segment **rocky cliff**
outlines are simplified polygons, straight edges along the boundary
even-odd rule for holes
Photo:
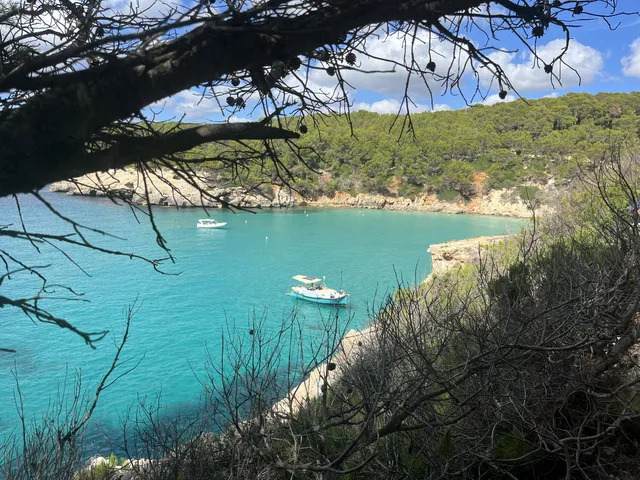
[[[459,266],[471,265],[477,262],[481,251],[488,246],[501,242],[510,237],[510,235],[503,235],[499,236],[485,236],[462,240],[430,245],[427,250],[432,256],[432,273],[439,274]]]
[[[433,212],[452,214],[466,214],[489,215],[522,218],[528,218],[532,215],[529,208],[519,196],[515,188],[507,188],[498,190],[492,190],[485,194],[477,196],[469,202],[455,201],[455,202],[439,200],[435,195],[426,194],[413,198],[365,194],[360,194],[353,196],[343,192],[337,192],[332,196],[320,196],[314,199],[307,199],[306,204],[310,206],[323,207],[343,207],[369,209],[378,209]],[[551,186],[546,189],[545,193],[549,198],[557,194]],[[545,205],[540,205],[538,209],[542,214],[550,208]]]
[[[438,200],[435,195],[425,194],[413,198],[368,194],[351,195],[343,192],[337,192],[331,196],[321,195],[314,198],[304,198],[289,189],[276,186],[249,191],[240,187],[220,187],[205,176],[193,179],[193,184],[169,173],[160,171],[153,173],[156,177],[153,182],[147,182],[147,193],[145,193],[145,184],[141,176],[135,169],[130,168],[83,176],[72,182],[58,182],[51,185],[50,190],[71,195],[86,195],[93,196],[114,195],[141,204],[149,203],[153,205],[185,207],[197,206],[216,207],[224,207],[231,205],[249,208],[277,208],[298,206],[396,210],[434,212],[453,214],[468,214],[491,215],[524,218],[530,217],[530,211],[515,189],[492,190],[483,195],[479,195],[469,202],[454,202]],[[549,197],[555,194],[553,188],[549,185],[544,193]],[[539,209],[544,213],[547,207],[543,206]],[[201,190],[209,194],[204,196]]]
[[[125,199],[141,205],[149,204],[153,205],[179,207],[225,207],[229,205],[250,208],[292,207],[296,205],[296,197],[291,189],[275,186],[249,192],[241,187],[218,187],[205,175],[192,179],[190,183],[176,175],[158,170],[153,173],[152,181],[147,180],[146,184],[141,174],[131,167],[123,170],[115,170],[87,175],[73,180],[53,183],[49,191],[63,193],[68,195],[101,196],[109,195]]]

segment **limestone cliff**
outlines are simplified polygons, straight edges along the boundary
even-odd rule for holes
[[[250,192],[240,187],[218,187],[205,175],[192,179],[193,184],[173,174],[159,170],[154,172],[153,181],[147,181],[146,187],[143,177],[133,168],[121,169],[87,175],[73,180],[53,183],[50,187],[50,191],[74,195],[97,196],[113,195],[142,205],[147,204],[163,206],[192,207],[224,207],[231,205],[249,208],[292,207],[297,203],[293,190],[276,186]],[[200,191],[206,191],[209,195],[203,195]]]
[[[427,250],[432,256],[432,272],[438,274],[459,266],[470,265],[478,261],[480,253],[484,247],[498,243],[510,237],[510,235],[501,235],[499,236],[485,236],[430,245]]]
[[[122,197],[139,204],[149,203],[153,205],[166,206],[189,207],[193,206],[222,207],[233,205],[249,208],[274,208],[304,206],[323,208],[329,207],[342,208],[377,209],[434,212],[452,214],[468,214],[491,215],[524,218],[530,217],[530,210],[514,188],[497,190],[492,190],[483,195],[479,195],[468,202],[454,202],[438,200],[435,195],[425,194],[412,198],[389,195],[361,194],[353,195],[343,192],[337,192],[331,196],[323,195],[311,198],[304,198],[297,194],[290,188],[264,187],[258,190],[248,191],[240,187],[220,187],[204,174],[194,179],[192,184],[168,172],[156,171],[157,178],[151,183],[147,182],[147,194],[142,176],[133,168],[122,169],[88,175],[78,178],[75,182],[57,182],[51,185],[50,190],[71,195],[99,196],[109,194]],[[550,198],[555,195],[555,189],[550,185],[544,188],[544,195]],[[200,189],[208,192],[212,197],[201,195]],[[548,207],[543,206],[539,209],[543,214]]]
[[[523,200],[518,197],[515,187],[497,190],[491,190],[487,194],[479,196],[466,203],[461,201],[455,202],[438,200],[435,195],[425,194],[413,199],[409,198],[368,194],[360,194],[353,196],[343,192],[337,192],[332,196],[320,196],[314,199],[306,199],[306,205],[317,207],[345,207],[352,208],[398,210],[407,211],[420,211],[453,214],[466,214],[489,215],[522,218],[529,218],[531,214],[530,210]],[[538,208],[543,213],[550,208],[544,205]],[[549,191],[549,197],[556,193]]]

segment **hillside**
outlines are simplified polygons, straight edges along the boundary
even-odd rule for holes
[[[476,173],[483,172],[487,175],[483,187],[484,191],[527,184],[567,184],[579,171],[582,166],[601,156],[607,145],[624,140],[636,142],[640,128],[640,93],[601,93],[596,95],[571,93],[561,97],[530,101],[522,100],[490,106],[475,105],[462,110],[419,113],[412,115],[409,121],[402,117],[359,111],[351,114],[351,128],[345,118],[309,118],[300,123],[296,118],[296,128],[303,124],[307,131],[297,143],[302,157],[309,166],[319,171],[320,175],[313,174],[299,160],[290,148],[280,144],[279,152],[281,160],[297,178],[297,188],[307,195],[332,194],[336,192],[389,194],[412,198],[422,193],[436,193],[441,200],[467,199],[477,194],[474,179]],[[266,175],[274,176],[275,170],[268,164],[249,162],[247,169],[230,176],[229,169],[221,170],[222,162],[212,161],[204,164],[215,171],[219,182],[232,183],[254,182]],[[221,154],[222,146],[210,144],[187,153],[188,157],[211,158]]]
[[[589,171],[611,146],[624,142],[626,151],[633,153],[640,133],[640,93],[603,93],[595,95],[571,93],[561,97],[529,101],[522,100],[490,106],[477,105],[462,110],[419,113],[407,118],[361,111],[352,113],[350,125],[345,117],[290,119],[290,128],[307,131],[296,144],[275,143],[275,156],[263,155],[264,146],[256,142],[206,144],[183,155],[198,165],[198,176],[188,182],[172,172],[170,163],[154,171],[159,181],[147,193],[135,170],[111,171],[107,181],[93,174],[83,178],[75,185],[65,182],[54,184],[51,190],[76,194],[98,195],[111,193],[131,199],[135,203],[149,203],[168,206],[192,206],[204,201],[207,206],[230,204],[256,208],[302,206],[371,208],[528,217],[526,201],[534,199],[552,205],[569,183],[582,171]],[[277,187],[283,176],[297,193]],[[176,128],[176,124],[162,123],[157,127],[161,130]],[[200,189],[208,191],[211,195],[203,199]]]

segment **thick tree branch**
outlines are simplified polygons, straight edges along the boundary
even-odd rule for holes
[[[486,3],[480,0],[435,1],[411,0],[400,1],[378,0],[372,3],[349,2],[339,6],[329,6],[289,19],[268,18],[260,23],[237,24],[238,20],[232,18],[222,25],[208,23],[174,40],[150,49],[143,55],[132,55],[124,59],[113,59],[98,75],[89,68],[84,75],[74,77],[74,81],[82,82],[54,88],[37,94],[18,108],[8,113],[0,125],[0,172],[1,196],[41,188],[47,181],[33,173],[44,169],[49,171],[48,180],[69,177],[68,161],[84,156],[85,143],[111,123],[128,117],[152,103],[196,85],[216,80],[234,72],[269,65],[276,61],[304,54],[323,45],[337,42],[339,37],[347,31],[378,23],[438,18]],[[97,171],[96,167],[87,165],[84,171]]]
[[[115,145],[104,150],[93,153],[84,151],[70,157],[65,162],[45,162],[36,171],[32,171],[30,176],[24,175],[18,178],[4,178],[5,172],[0,175],[0,196],[9,195],[11,191],[28,192],[33,185],[41,186],[49,183],[83,175],[94,172],[124,167],[131,164],[187,150],[207,142],[227,140],[257,140],[298,138],[299,134],[280,128],[267,126],[260,123],[243,122],[245,123],[215,124],[190,128],[159,136],[137,137],[122,136]]]

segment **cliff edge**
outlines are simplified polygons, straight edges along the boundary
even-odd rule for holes
[[[516,188],[493,190],[478,194],[468,201],[457,200],[453,201],[441,200],[432,194],[424,193],[411,198],[391,194],[387,195],[361,193],[353,195],[345,192],[336,192],[331,195],[323,194],[311,197],[303,197],[288,187],[266,186],[248,191],[241,187],[221,187],[204,174],[187,180],[166,171],[154,171],[154,181],[145,183],[141,175],[133,168],[84,175],[72,181],[55,182],[50,187],[50,191],[73,195],[96,196],[113,195],[141,205],[147,204],[176,207],[225,207],[232,205],[247,208],[283,208],[300,207],[378,209],[406,211],[417,211],[452,214],[471,214],[526,218],[531,216],[530,210]],[[550,199],[558,193],[552,184],[540,189],[542,198]],[[476,190],[481,193],[485,191],[480,177]],[[543,214],[551,208],[543,204],[538,211]],[[210,195],[202,195],[201,191],[207,191]]]

